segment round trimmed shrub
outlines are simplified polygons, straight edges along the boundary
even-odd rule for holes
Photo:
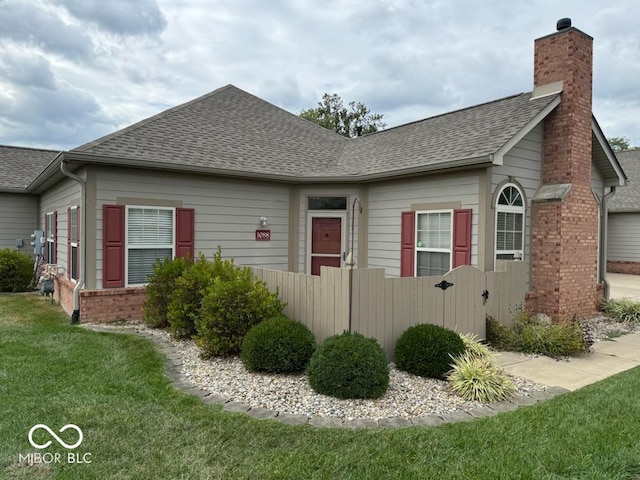
[[[11,249],[8,248],[0,250],[0,292],[24,292],[28,290],[34,275],[34,259],[27,254]]]
[[[310,359],[308,370],[308,378],[310,385],[316,392],[342,399],[378,398],[386,392],[389,382],[389,368],[385,352],[375,339],[365,337],[358,333],[345,333],[328,338],[319,346]]]
[[[458,334],[451,330],[433,324],[418,324],[407,329],[397,341],[395,352],[395,363],[397,368],[412,374],[432,378],[443,379],[450,369],[453,362],[452,358],[463,353],[465,349],[465,344]]]
[[[243,363],[248,371],[255,371],[277,373],[292,373],[304,371],[316,347],[314,335],[304,324],[282,315],[277,317],[265,320],[251,328],[242,341],[240,356]]]

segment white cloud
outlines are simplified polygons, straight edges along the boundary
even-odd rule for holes
[[[155,0],[100,2],[94,0],[3,0],[3,28],[0,32],[0,143],[53,144],[67,149],[136,121],[230,83],[295,113],[316,105],[324,92],[337,93],[344,99],[362,101],[392,126],[532,89],[533,39],[555,31],[555,21],[571,15],[574,26],[594,36],[594,110],[607,136],[626,136],[640,146],[640,127],[637,123],[640,95],[636,82],[640,71],[640,32],[635,24],[640,15],[640,4],[633,0],[622,0],[607,6],[595,0],[516,0],[509,2],[493,0],[421,1],[417,0],[339,1],[284,0],[269,2],[254,0]]]

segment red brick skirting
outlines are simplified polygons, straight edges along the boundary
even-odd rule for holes
[[[142,319],[143,313],[142,309],[145,298],[145,287],[133,287],[129,288],[123,288],[96,290],[85,290],[80,293],[80,322],[92,322],[96,323],[111,322],[119,320],[137,320]]]
[[[611,273],[620,273],[625,274],[640,275],[640,262],[622,261],[607,261],[607,271]]]
[[[80,322],[102,323],[120,320],[137,320],[142,319],[142,308],[145,298],[145,287],[140,287],[94,290],[81,290],[80,295]],[[53,297],[70,316],[73,312],[73,292],[76,284],[62,275],[55,277],[54,287],[55,291]]]

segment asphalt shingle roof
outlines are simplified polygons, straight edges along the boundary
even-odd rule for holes
[[[196,99],[163,112],[148,119],[79,147],[71,151],[135,160],[143,160],[172,164],[265,174],[298,176],[304,174],[307,168],[321,170],[334,163],[349,140],[290,113],[233,86],[228,85]]]
[[[640,211],[640,149],[633,149],[631,150],[616,152],[616,156],[628,178],[626,186],[617,188],[616,192],[609,202],[609,211],[614,212],[619,212]]]
[[[7,191],[24,191],[27,187],[55,157],[60,152],[49,150],[9,146],[0,145],[0,190]]]
[[[352,177],[398,172],[406,169],[444,165],[453,161],[487,156],[496,152],[551,102],[555,95],[530,101],[531,93],[524,93],[353,139],[348,139],[318,126],[235,87],[229,85],[77,148],[73,152],[126,159],[205,168],[250,174],[313,178]]]
[[[557,96],[550,96],[531,100],[531,93],[523,93],[513,96],[452,112],[382,131],[357,139],[349,144],[342,157],[342,164],[355,174],[373,174],[432,165],[444,165],[450,162],[487,156],[495,153],[542,111]]]

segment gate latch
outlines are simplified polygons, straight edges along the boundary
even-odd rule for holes
[[[488,290],[485,289],[481,295],[483,299],[483,305],[486,305],[486,303],[489,297],[489,293]]]

